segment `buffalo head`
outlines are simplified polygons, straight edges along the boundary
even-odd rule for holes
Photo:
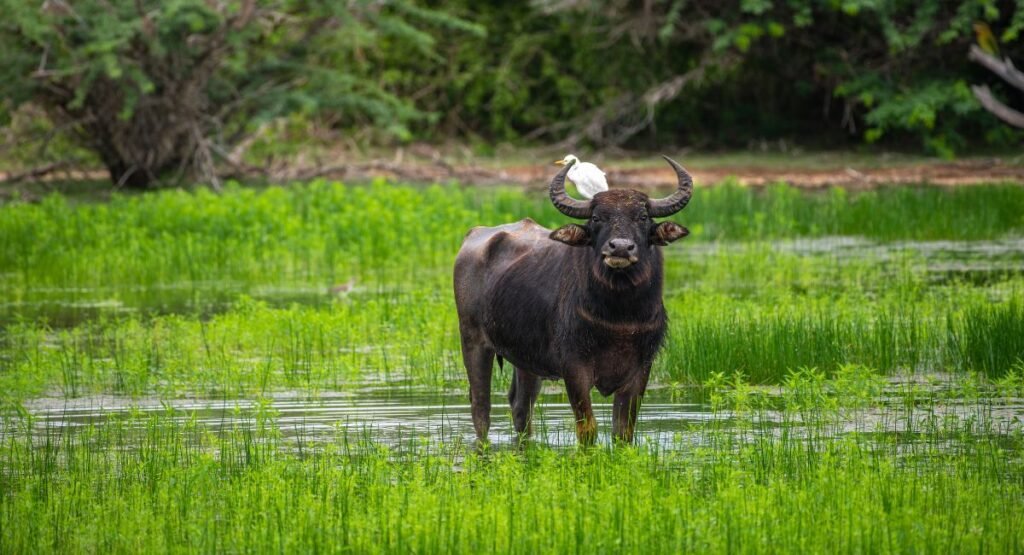
[[[664,157],[677,173],[678,187],[674,194],[662,199],[650,199],[646,194],[636,191],[615,189],[599,193],[587,202],[570,198],[565,190],[566,174],[573,163],[569,163],[555,176],[550,185],[550,197],[555,207],[566,216],[587,220],[583,225],[568,224],[552,232],[550,238],[572,246],[593,248],[602,268],[607,271],[618,272],[644,264],[655,247],[666,245],[687,235],[689,231],[684,227],[670,221],[654,222],[653,218],[667,217],[683,209],[692,196],[693,182],[688,172],[672,159]]]

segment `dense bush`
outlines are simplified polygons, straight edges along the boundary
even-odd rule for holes
[[[401,0],[382,3],[360,0],[354,2],[241,0],[214,3],[203,0],[88,0],[65,2],[26,3],[19,0],[0,0],[5,19],[0,25],[0,51],[5,59],[0,71],[0,121],[26,102],[42,106],[60,131],[70,134],[97,155],[116,183],[142,188],[159,178],[188,170],[202,178],[215,178],[214,165],[220,161],[239,163],[231,149],[262,123],[281,116],[295,114],[329,115],[346,124],[372,125],[400,137],[409,135],[406,125],[418,115],[409,98],[398,97],[380,86],[376,74],[359,70],[359,60],[383,45],[406,45],[413,54],[431,57],[434,39],[425,28],[480,32],[475,26]]]
[[[998,80],[969,65],[966,55],[975,24],[987,22],[995,32],[994,46],[1014,58],[1024,57],[1018,38],[1024,19],[1023,2],[847,0],[732,0],[670,0],[639,3],[607,0],[595,2],[534,2],[531,8],[486,8],[471,2],[445,3],[449,11],[472,19],[489,30],[487,37],[441,41],[445,62],[407,82],[408,90],[432,89],[419,106],[442,115],[440,126],[427,130],[442,135],[477,134],[491,140],[530,137],[583,140],[602,146],[621,144],[640,146],[670,143],[703,146],[746,146],[755,141],[784,139],[813,144],[885,141],[919,147],[933,154],[950,155],[969,146],[1015,144],[1022,138],[982,110],[970,93],[968,83]]]
[[[1014,59],[1024,53],[1017,40],[1024,23],[1024,0],[998,3],[987,0],[766,0],[538,1],[505,5],[454,0],[442,3],[412,0],[348,3],[252,0],[212,3],[201,0],[93,0],[34,3],[0,0],[6,18],[0,25],[0,121],[28,104],[46,109],[53,133],[69,135],[97,154],[115,181],[141,187],[166,174],[189,170],[211,178],[214,165],[239,164],[238,149],[266,122],[285,116],[343,131],[359,130],[361,140],[464,139],[562,142],[603,147],[665,145],[740,146],[773,139],[812,144],[886,141],[890,145],[909,144],[946,157],[970,146],[1015,144],[1021,137],[983,110],[970,93],[969,83],[987,80],[1000,90],[999,79],[969,65],[965,55],[978,30],[994,29],[984,44]]]

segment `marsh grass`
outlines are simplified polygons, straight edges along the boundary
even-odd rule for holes
[[[695,194],[693,204],[682,219],[691,223],[709,239],[753,240],[788,237],[859,236],[882,240],[964,240],[989,238],[1008,233],[1019,234],[1024,227],[1024,190],[1015,185],[996,185],[977,188],[896,187],[857,192],[836,188],[811,193],[783,185],[771,186],[760,192],[726,182],[725,186]]]
[[[327,287],[353,278],[365,284],[395,283],[395,276],[417,277],[449,266],[465,232],[474,225],[492,225],[530,217],[550,227],[564,222],[543,195],[508,189],[480,189],[438,185],[422,188],[377,182],[364,187],[322,182],[257,190],[231,186],[226,193],[167,191],[145,196],[116,196],[107,203],[77,203],[55,194],[38,204],[11,203],[0,206],[0,291],[9,307],[28,301],[89,301],[88,289],[105,291],[106,297],[131,305],[159,305],[176,286],[178,295],[199,302],[221,290],[251,293],[252,288],[313,283]],[[759,241],[783,238],[846,235],[885,240],[952,240],[987,239],[1024,233],[1024,188],[998,185],[960,188],[906,187],[852,193],[839,189],[809,193],[783,185],[757,190],[726,184],[700,190],[687,210],[675,218],[693,230],[691,241]]]
[[[270,397],[283,390],[301,399],[372,383],[391,392],[412,385],[432,391],[465,388],[451,289],[451,261],[467,228],[531,218],[551,227],[565,222],[540,192],[374,183],[364,186],[318,183],[256,190],[232,185],[223,193],[169,191],[88,204],[54,195],[40,203],[0,205],[0,553],[43,552],[709,552],[1024,552],[1024,436],[1005,406],[1024,392],[1024,289],[1019,241],[1024,232],[1024,188],[1009,186],[802,192],[782,185],[755,191],[732,184],[700,189],[679,220],[694,234],[668,250],[665,303],[671,320],[669,337],[654,370],[652,386],[706,399],[711,417],[674,431],[675,440],[582,450],[541,445],[476,452],[456,434],[384,443],[369,430],[353,431],[339,421],[333,434],[281,429]],[[36,417],[25,400],[42,395],[66,399],[95,395],[246,399],[252,401],[214,426],[194,412],[126,410],[86,424]],[[982,241],[962,278],[939,273],[932,253],[910,241]],[[872,246],[851,253],[829,246],[838,239]],[[913,378],[948,370],[952,385]],[[495,392],[508,387],[508,367],[494,379]],[[986,248],[1003,240],[1003,255]]]
[[[930,327],[910,316],[896,316],[884,313],[876,315],[822,308],[818,311],[783,309],[731,312],[713,317],[679,318],[673,325],[669,344],[663,356],[662,367],[671,377],[681,381],[701,383],[713,372],[742,371],[759,383],[777,383],[789,370],[806,366],[832,370],[845,362],[855,362],[890,371],[916,368],[925,360],[939,365],[937,358],[941,346],[917,339],[919,335],[928,334]]]
[[[969,306],[959,320],[950,319],[949,328],[951,348],[959,366],[982,372],[992,377],[999,377],[1024,363],[1024,299],[1017,297],[1008,302]]]
[[[91,393],[244,396],[287,387],[311,395],[370,379],[461,386],[463,379],[451,292],[450,265],[466,228],[532,217],[551,226],[564,221],[543,197],[508,189],[466,189],[455,186],[409,187],[380,182],[360,187],[318,182],[289,188],[246,189],[231,187],[222,195],[169,191],[147,196],[117,197],[105,204],[79,204],[55,195],[36,205],[11,204],[0,207],[0,258],[7,269],[0,277],[5,302],[0,317],[0,386],[6,399],[56,392],[71,397]],[[936,283],[929,253],[902,242],[849,252],[828,247],[835,234],[850,233],[882,239],[1013,239],[1024,226],[1024,188],[986,185],[961,189],[909,188],[850,193],[840,189],[809,193],[781,185],[758,191],[727,184],[703,190],[679,219],[694,229],[694,237],[666,250],[666,302],[671,322],[669,338],[655,369],[654,382],[700,384],[715,372],[742,371],[759,383],[778,383],[794,368],[815,367],[830,373],[846,363],[861,363],[886,372],[917,369],[984,372],[997,379],[1024,357],[1021,309],[1024,287],[1011,246],[1002,270],[976,282],[955,279]],[[817,246],[792,241],[827,237]]]
[[[0,384],[7,399],[20,399],[58,389],[64,397],[101,393],[137,396],[197,394],[236,397],[264,394],[282,388],[317,396],[321,391],[344,389],[347,384],[404,381],[434,387],[463,387],[464,379],[457,334],[457,320],[449,300],[430,290],[391,293],[315,306],[275,307],[243,296],[227,311],[208,317],[182,315],[104,318],[59,331],[27,324],[8,326],[0,343]],[[909,301],[903,293],[873,298],[857,294],[817,297],[783,291],[745,299],[721,292],[683,291],[666,299],[671,320],[667,342],[655,364],[654,383],[702,384],[714,372],[743,372],[756,383],[780,383],[791,369],[814,366],[829,374],[848,362],[863,364],[887,373],[914,371],[981,371],[995,379],[1010,371],[1024,356],[1021,286],[1006,285],[1007,300],[992,301],[989,290],[959,287],[923,293]],[[494,383],[495,390],[507,388],[507,376],[501,373]],[[957,304],[950,303],[949,292],[956,292]]]
[[[1019,531],[1024,523],[1020,429],[996,431],[982,395],[977,416],[950,420],[935,410],[941,392],[914,389],[898,394],[908,401],[884,406],[877,397],[884,380],[865,367],[847,366],[832,379],[810,369],[789,373],[779,394],[768,396],[738,375],[719,375],[707,383],[716,417],[680,435],[675,443],[581,450],[539,446],[479,453],[459,443],[425,443],[413,440],[389,447],[343,433],[317,441],[300,436],[285,438],[274,423],[274,413],[258,406],[250,419],[215,433],[187,417],[128,415],[84,427],[41,426],[26,416],[5,418],[0,453],[0,546],[3,552],[241,551],[472,552],[776,552],[1012,552],[1024,549]],[[891,433],[887,419],[843,433],[852,411],[874,410],[906,423],[907,432]]]

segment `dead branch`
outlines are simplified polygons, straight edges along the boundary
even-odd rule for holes
[[[212,188],[217,191],[221,191],[221,184],[217,174],[211,145],[212,141],[202,132],[198,125],[194,125],[192,130],[195,149],[192,155],[192,158],[196,176],[209,183]]]
[[[1016,88],[1024,91],[1024,73],[1016,69],[1012,62],[1008,57],[1001,60],[987,53],[977,45],[972,45],[968,55],[968,59],[985,67]]]
[[[702,81],[708,69],[714,65],[732,66],[739,60],[732,56],[707,54],[697,66],[682,74],[675,75],[649,88],[641,94],[626,93],[574,119],[539,128],[523,137],[528,140],[570,129],[575,129],[555,147],[573,147],[585,139],[594,144],[605,148],[619,146],[654,123],[657,107],[676,98],[687,85]]]
[[[233,19],[231,26],[236,30],[244,28],[251,20],[255,12],[255,0],[243,0],[239,13]]]
[[[985,67],[1019,90],[1024,91],[1024,73],[1016,69],[1010,58],[999,59],[983,50],[977,45],[972,45],[969,50],[968,59]],[[1024,128],[1024,114],[1011,108],[995,98],[988,86],[971,86],[975,97],[985,109],[1007,124],[1020,128]]]
[[[1013,109],[1007,106],[994,97],[988,86],[972,86],[971,88],[974,95],[984,108],[1001,120],[1010,125],[1020,128],[1024,128],[1024,114]]]

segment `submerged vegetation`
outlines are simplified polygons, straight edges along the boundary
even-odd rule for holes
[[[652,375],[651,403],[691,403],[698,415],[685,421],[647,408],[641,415],[638,447],[565,448],[548,433],[520,448],[473,449],[451,289],[451,263],[467,228],[530,217],[549,227],[564,221],[543,195],[511,188],[318,183],[260,189],[229,186],[224,193],[167,191],[97,203],[56,195],[36,204],[8,203],[0,211],[0,552],[246,551],[463,552],[611,551],[632,552],[1015,552],[1024,550],[1024,437],[1019,400],[1024,393],[1024,189],[1014,186],[801,191],[782,185],[757,190],[728,184],[703,189],[675,220],[691,229],[691,237],[666,249],[666,293],[671,332]],[[284,394],[318,411],[326,397],[345,404],[369,388],[387,396],[408,388],[436,400],[448,432],[403,431],[389,436],[340,420],[307,426],[301,417],[285,424],[273,401]],[[214,426],[182,398],[217,399],[229,407]],[[119,408],[85,420],[72,418],[66,407],[78,401]],[[565,400],[545,393],[539,408],[542,429],[573,426],[544,415]],[[508,386],[508,368],[495,379],[495,392]]]

